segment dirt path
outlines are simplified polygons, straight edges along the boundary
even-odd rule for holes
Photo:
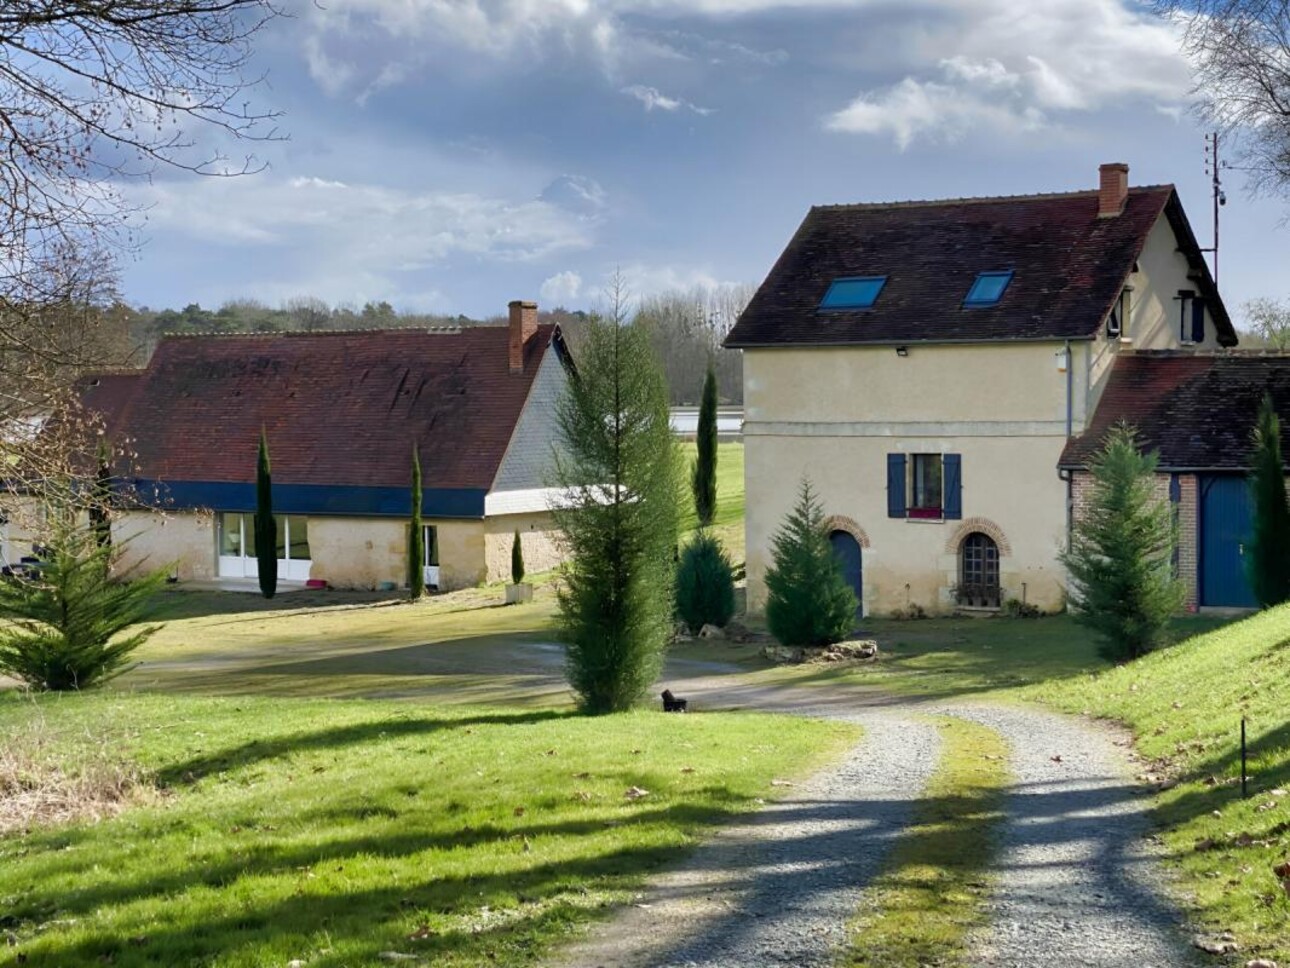
[[[1145,841],[1147,801],[1129,779],[1130,764],[1114,733],[1066,717],[1034,709],[978,703],[920,703],[862,691],[820,687],[785,689],[694,678],[674,685],[700,709],[744,707],[847,719],[862,724],[867,736],[839,765],[826,770],[735,829],[724,830],[698,849],[682,867],[655,879],[641,898],[555,961],[563,968],[610,966],[821,966],[833,963],[860,897],[900,835],[935,766],[940,746],[926,715],[954,715],[997,730],[1011,745],[1012,783],[988,907],[990,926],[972,937],[969,964],[981,967],[1183,968],[1198,963],[1184,939],[1181,915],[1164,899],[1161,872]]]

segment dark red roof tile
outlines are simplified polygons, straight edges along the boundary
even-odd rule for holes
[[[1086,338],[1094,335],[1161,213],[1166,213],[1202,280],[1199,288],[1212,296],[1212,283],[1172,186],[1131,188],[1123,212],[1115,218],[1098,218],[1098,192],[919,202],[813,207],[726,340],[729,347]],[[818,311],[819,304],[833,279],[848,276],[887,276],[887,282],[872,310]],[[1012,269],[1014,276],[1002,299],[994,306],[963,308],[963,302],[978,272]],[[1219,299],[1214,301],[1220,332],[1234,343],[1236,338]]]
[[[1064,468],[1084,467],[1100,447],[1109,429],[1121,419],[1135,425],[1143,451],[1158,451],[1163,470],[1246,469],[1249,463],[1252,432],[1263,395],[1270,392],[1281,420],[1283,453],[1290,455],[1290,355],[1241,353],[1201,354],[1182,351],[1143,351],[1122,354],[1116,361],[1087,432],[1069,441],[1059,463]]]
[[[167,481],[253,482],[257,443],[262,426],[268,434],[275,483],[379,487],[407,485],[413,443],[419,447],[426,488],[490,488],[541,363],[558,330],[543,324],[526,346],[523,374],[509,372],[507,326],[469,327],[456,331],[395,330],[232,336],[171,337],[162,340],[146,370],[132,380],[105,378],[84,392],[85,403],[107,413],[113,432],[131,437],[138,456],[133,473],[140,478]]]

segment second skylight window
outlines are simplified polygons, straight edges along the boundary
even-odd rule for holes
[[[1013,275],[1012,271],[981,272],[977,276],[964,301],[964,306],[988,306],[998,303],[1008,286]]]

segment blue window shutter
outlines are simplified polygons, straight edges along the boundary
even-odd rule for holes
[[[906,517],[906,457],[902,454],[888,454],[887,459],[887,489],[888,511],[889,517],[900,518]]]
[[[944,515],[945,519],[962,519],[962,491],[961,454],[943,454]]]
[[[1175,473],[1170,475],[1169,490],[1169,498],[1171,503],[1176,504],[1180,503],[1181,499],[1181,487],[1179,474]]]
[[[1203,342],[1205,337],[1204,319],[1205,309],[1205,300],[1201,298],[1192,299],[1191,341],[1198,343]]]

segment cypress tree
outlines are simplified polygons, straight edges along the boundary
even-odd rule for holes
[[[1061,556],[1070,577],[1070,590],[1077,620],[1101,634],[1103,655],[1114,661],[1132,660],[1166,643],[1169,621],[1182,605],[1184,590],[1173,574],[1172,557],[1177,531],[1170,504],[1159,496],[1155,486],[1156,455],[1140,453],[1133,428],[1122,422],[1114,427],[1088,467],[1094,481],[1089,509],[1074,525],[1070,550]]]
[[[706,527],[712,524],[716,511],[717,424],[717,383],[713,363],[709,360],[703,387],[699,411],[696,441],[697,455],[693,468],[691,482],[697,519],[700,527]]]
[[[422,521],[423,503],[423,493],[422,472],[417,448],[414,443],[412,450],[411,493],[411,514],[408,543],[408,583],[410,598],[414,600],[423,596],[425,592],[424,558],[425,554],[423,525]]]
[[[626,710],[637,702],[657,677],[672,628],[674,567],[672,558],[678,535],[678,506],[682,498],[668,411],[669,393],[660,363],[644,327],[626,324],[619,290],[612,318],[591,318],[584,335],[577,369],[556,409],[560,440],[553,477],[566,496],[553,512],[569,551],[558,589],[558,624],[566,649],[566,674],[582,711],[595,714]]]
[[[832,549],[824,525],[824,514],[808,480],[804,478],[801,483],[798,502],[772,540],[772,564],[765,577],[768,593],[766,616],[769,629],[779,642],[790,647],[819,647],[839,641],[853,630],[858,603],[842,572],[841,565]]]
[[[259,586],[265,599],[272,599],[276,593],[278,560],[276,546],[276,523],[272,506],[271,471],[267,435],[263,428],[259,444],[257,464],[255,528],[255,549]]]
[[[511,552],[511,570],[512,584],[518,585],[523,582],[525,575],[525,569],[521,539],[519,531],[515,529]]]
[[[1290,506],[1287,502],[1284,466],[1280,443],[1280,423],[1270,394],[1264,395],[1253,436],[1252,470],[1250,480],[1252,495],[1252,523],[1251,552],[1246,563],[1250,584],[1261,606],[1269,607],[1290,599]]]

